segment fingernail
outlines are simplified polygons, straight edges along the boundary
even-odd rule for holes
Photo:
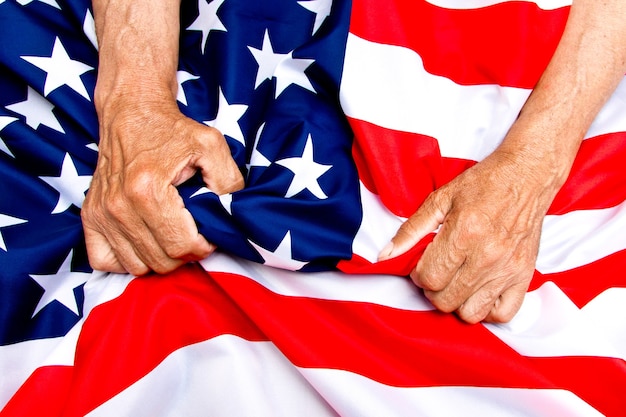
[[[380,252],[378,258],[379,261],[385,260],[390,258],[392,254],[394,248],[394,244],[391,240]]]

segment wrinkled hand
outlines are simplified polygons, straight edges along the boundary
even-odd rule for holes
[[[472,324],[481,321],[508,322],[520,308],[534,271],[543,219],[555,192],[552,187],[547,187],[522,157],[497,151],[487,158],[431,194],[420,208],[401,227],[387,248],[382,251],[380,259],[391,258],[407,251],[425,236],[440,227],[434,239],[427,247],[422,257],[410,275],[415,284],[423,289],[426,296],[436,308],[446,312],[456,311],[460,318]]]
[[[93,269],[142,275],[152,270],[161,273],[166,273],[189,261],[203,259],[215,249],[199,232],[175,187],[193,176],[199,169],[208,188],[219,194],[233,192],[243,187],[243,178],[232,158],[224,137],[216,129],[203,125],[184,116],[170,97],[151,97],[151,101],[122,96],[100,113],[100,144],[98,164],[82,210],[82,216],[89,259]]]

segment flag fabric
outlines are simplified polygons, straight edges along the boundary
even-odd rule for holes
[[[569,13],[568,1],[430,0],[383,1],[276,0],[254,3],[244,0],[182,1],[178,102],[185,115],[222,130],[246,178],[246,189],[219,198],[195,178],[178,188],[204,235],[220,247],[220,252],[164,276],[136,277],[92,271],[87,262],[79,213],[97,159],[98,127],[92,99],[98,64],[97,47],[88,0],[0,1],[0,362],[0,416],[184,416],[245,415],[376,416],[384,415],[623,416],[626,379],[626,172],[622,166],[626,151],[626,83],[622,83],[589,129],[570,175],[545,218],[536,272],[519,314],[508,324],[465,324],[453,315],[437,312],[405,276],[428,241],[398,259],[377,263],[376,255],[428,194],[489,154],[503,138],[555,49]]]

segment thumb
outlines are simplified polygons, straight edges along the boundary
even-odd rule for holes
[[[386,246],[379,253],[378,260],[381,261],[399,256],[408,251],[427,235],[433,232],[442,224],[445,217],[449,210],[450,204],[449,200],[444,200],[442,193],[434,192],[429,196],[418,210],[401,225],[396,234]]]
[[[201,124],[196,124],[194,133],[200,146],[194,162],[195,168],[200,170],[204,182],[209,189],[219,195],[234,192],[240,190],[244,187],[244,178],[232,155],[225,137],[215,128]]]

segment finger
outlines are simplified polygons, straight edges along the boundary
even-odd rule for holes
[[[102,233],[108,242],[117,259],[129,273],[136,275],[142,275],[152,270],[158,273],[165,273],[174,270],[184,262],[179,259],[170,257],[156,239],[153,231],[145,221],[145,215],[158,217],[159,213],[167,211],[159,200],[151,199],[154,193],[148,187],[137,193],[137,188],[133,188],[132,198],[127,201],[122,198],[108,198],[106,207],[103,211],[105,215],[101,217],[98,228]],[[140,205],[136,201],[141,201]]]
[[[94,270],[110,272],[123,273],[128,272],[118,260],[111,246],[104,236],[96,231],[85,227],[84,229],[85,241],[89,263]]]
[[[206,186],[217,195],[221,195],[235,192],[244,188],[245,180],[239,168],[229,154],[221,163],[217,164],[208,162],[208,158],[203,158],[199,159],[199,168]]]
[[[452,300],[461,299],[459,303],[463,302],[471,292],[467,287],[474,277],[472,271],[468,269],[467,258],[467,248],[462,246],[458,228],[454,224],[445,223],[440,229],[432,242],[428,245],[410,276],[413,281],[418,287],[435,292],[443,292],[438,296]],[[457,306],[445,308],[452,312]]]
[[[429,196],[421,207],[405,222],[400,227],[393,238],[382,250],[379,254],[378,259],[380,261],[392,258],[400,255],[408,251],[427,235],[437,229],[442,223],[449,209],[449,202],[446,200],[440,201],[442,195],[435,192]]]
[[[170,185],[166,189],[163,196],[153,203],[148,203],[140,209],[147,235],[142,240],[149,258],[148,263],[155,271],[163,273],[172,270],[172,266],[186,262],[204,259],[215,250],[215,246],[209,243],[199,232],[191,214],[185,207],[183,201],[175,187]],[[156,211],[154,207],[160,208]]]
[[[502,323],[510,322],[522,306],[528,287],[525,285],[520,283],[507,289],[495,300],[494,304],[484,319],[485,322]]]
[[[216,129],[203,125],[199,124],[197,132],[198,138],[201,148],[200,154],[195,161],[196,168],[200,170],[204,181],[208,188],[219,195],[234,192],[240,190],[244,187],[244,178],[239,168],[232,157],[230,149],[223,135]]]
[[[493,308],[502,293],[501,284],[495,281],[491,281],[479,288],[472,294],[467,299],[456,311],[458,316],[465,321],[473,324],[483,321],[488,315]]]
[[[411,278],[416,285],[424,290],[425,295],[438,310],[446,312],[452,312],[457,310],[468,298],[473,292],[470,279],[472,276],[464,262],[464,258],[460,258],[452,264],[450,260],[445,260],[448,264],[446,269],[442,268],[440,263],[445,261],[433,261],[431,256],[426,257],[427,253],[433,244],[434,240],[428,247],[418,265],[411,274]]]
[[[117,250],[112,246],[104,235],[93,229],[85,227],[85,239],[90,265],[95,270],[120,273],[130,273],[134,275],[143,275],[151,271],[148,267],[136,254],[132,247],[122,239],[118,237],[115,244],[118,249]]]

